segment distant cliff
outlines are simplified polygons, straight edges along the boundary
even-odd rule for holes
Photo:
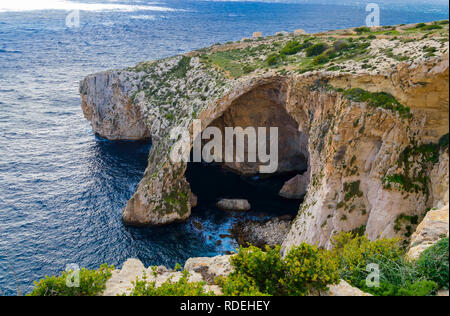
[[[135,225],[160,225],[184,220],[190,216],[193,199],[189,184],[184,175],[188,164],[170,162],[169,153],[178,140],[170,138],[169,132],[176,127],[192,128],[193,119],[200,119],[203,126],[280,126],[280,157],[279,172],[295,169],[300,157],[306,161],[307,172],[303,176],[309,184],[306,196],[284,245],[284,249],[302,242],[329,246],[330,237],[340,231],[363,231],[371,238],[398,236],[408,239],[429,209],[448,206],[448,135],[449,131],[448,54],[448,22],[426,24],[352,29],[316,34],[294,34],[268,37],[215,46],[162,60],[142,63],[133,68],[90,75],[80,83],[83,113],[91,121],[94,132],[111,140],[152,138],[153,145],[149,157],[149,164],[135,194],[128,203],[123,214],[124,223]],[[247,164],[232,164],[227,166],[239,173],[255,173],[257,169]]]

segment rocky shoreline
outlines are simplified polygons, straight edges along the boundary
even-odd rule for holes
[[[237,241],[240,246],[245,246],[252,245],[264,249],[266,245],[270,247],[281,246],[290,230],[293,218],[290,215],[282,217],[278,217],[262,221],[257,221],[253,220],[240,222],[234,225],[231,231],[233,238]]]

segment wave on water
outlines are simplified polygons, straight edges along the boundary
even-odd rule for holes
[[[131,16],[132,19],[143,20],[151,20],[153,21],[157,19],[156,16],[152,15],[137,15],[135,16]]]
[[[169,12],[179,11],[179,10],[167,7],[156,5],[159,3],[149,3],[152,5],[133,5],[110,3],[85,3],[62,0],[42,0],[38,1],[34,0],[2,0],[0,4],[0,12],[15,12],[32,11],[55,10],[62,10],[69,11],[73,10],[90,11],[160,11]]]
[[[17,54],[21,53],[21,51],[16,50],[12,50],[0,49],[0,53],[4,53]]]

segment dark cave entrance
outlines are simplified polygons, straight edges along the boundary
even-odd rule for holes
[[[266,220],[274,217],[295,218],[303,199],[303,195],[290,199],[280,196],[280,191],[287,182],[297,176],[307,174],[309,154],[307,137],[299,131],[298,123],[286,110],[287,91],[283,83],[278,82],[259,86],[235,100],[223,114],[209,125],[220,129],[225,138],[224,127],[257,127],[278,127],[278,168],[274,174],[259,174],[259,166],[265,165],[261,162],[222,163],[189,163],[185,175],[191,187],[192,192],[198,197],[198,204],[192,211],[191,222],[197,221],[195,227],[202,227],[203,223],[214,217],[216,221],[223,222],[229,220],[234,223],[252,220]],[[251,210],[247,212],[227,212],[219,210],[215,203],[222,199],[246,199],[251,205]],[[245,148],[246,158],[248,153],[248,139],[246,139]],[[228,236],[222,232],[222,237]],[[225,144],[224,138],[221,144]]]
[[[198,197],[198,203],[197,207],[193,209],[193,213],[205,208],[218,210],[216,203],[222,199],[244,199],[249,201],[252,207],[251,211],[246,214],[251,216],[269,216],[271,217],[296,214],[303,199],[285,199],[278,194],[285,183],[297,174],[293,172],[276,175],[270,177],[266,177],[259,175],[252,176],[240,175],[218,164],[212,163],[189,163],[186,173],[186,178],[190,184],[192,192]]]

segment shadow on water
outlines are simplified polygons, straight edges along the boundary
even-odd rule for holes
[[[270,217],[290,214],[294,215],[298,210],[301,200],[291,200],[280,197],[279,193],[285,182],[297,174],[290,173],[268,177],[258,176],[246,176],[240,175],[214,164],[198,163],[189,163],[186,173],[186,177],[191,186],[192,192],[198,196],[198,206],[193,212],[197,212],[205,208],[215,208],[215,204],[221,199],[225,198],[236,199],[245,199],[249,201],[252,207],[250,214],[259,216],[262,214]]]

